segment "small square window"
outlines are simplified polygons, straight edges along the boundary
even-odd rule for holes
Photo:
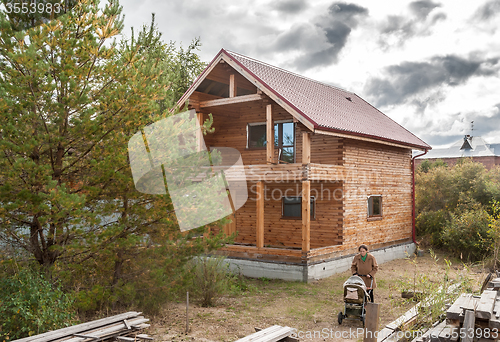
[[[368,217],[382,217],[382,196],[380,195],[373,195],[368,197]]]
[[[282,203],[283,207],[282,214],[283,218],[296,218],[298,219],[302,217],[302,197],[283,197]],[[311,196],[310,201],[310,216],[313,220],[315,216],[315,198]]]

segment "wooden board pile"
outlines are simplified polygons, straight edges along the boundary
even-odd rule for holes
[[[462,294],[451,306],[446,313],[446,320],[436,325],[420,337],[414,339],[414,342],[450,342],[461,341],[470,342],[474,341],[485,342],[500,340],[500,297],[497,292],[500,288],[500,277],[489,282],[487,289],[479,296],[475,296],[471,294]]]
[[[150,320],[143,317],[140,312],[128,312],[126,313],[65,328],[48,332],[30,337],[15,340],[15,342],[85,342],[112,341],[118,340],[125,341],[150,341],[154,339],[140,332],[151,325],[145,323]]]

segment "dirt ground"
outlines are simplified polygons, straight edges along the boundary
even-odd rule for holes
[[[362,328],[361,321],[345,320],[340,326],[337,321],[337,315],[344,308],[343,297],[343,284],[351,272],[344,272],[337,275],[308,284],[265,279],[248,279],[249,290],[235,296],[222,297],[216,307],[204,308],[190,302],[189,311],[189,333],[185,335],[186,321],[186,303],[169,303],[158,316],[150,318],[152,324],[148,333],[155,337],[155,341],[235,341],[255,332],[254,327],[265,328],[276,324],[295,328],[301,341],[362,341],[362,334],[358,335],[358,328]],[[432,281],[439,281],[445,273],[447,268],[444,255],[439,255],[437,263],[428,252],[412,263],[408,260],[396,260],[379,265],[379,271],[376,276],[378,286],[375,290],[375,302],[381,304],[380,319],[380,328],[390,323],[414,305],[401,299],[401,292],[395,285],[402,280],[411,281],[415,274],[425,274]],[[457,277],[459,272],[466,272],[472,277],[474,286],[479,289],[486,275],[479,265],[465,271],[460,262],[452,262],[449,273],[452,278]]]

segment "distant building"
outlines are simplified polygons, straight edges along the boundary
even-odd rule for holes
[[[419,166],[425,159],[433,162],[440,159],[450,166],[454,165],[461,159],[466,158],[470,158],[475,162],[480,162],[488,169],[490,169],[497,165],[500,165],[500,143],[490,144],[486,143],[481,137],[474,137],[470,135],[465,135],[464,138],[458,141],[449,147],[440,149],[433,149],[423,156],[416,158],[416,166]]]

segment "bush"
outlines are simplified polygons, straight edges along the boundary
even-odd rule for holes
[[[72,302],[69,297],[60,290],[60,288],[54,286],[42,275],[35,271],[26,268],[13,275],[0,279],[0,316],[2,320],[0,327],[0,341],[7,341],[39,334],[51,330],[57,329],[71,325],[74,321],[72,307],[71,309]]]
[[[491,247],[493,243],[489,229],[490,219],[488,214],[484,209],[476,208],[477,209],[466,210],[460,213],[452,214],[449,222],[442,233],[441,238],[446,247],[456,256],[469,261],[476,261],[483,260],[491,251]]]
[[[192,260],[188,265],[189,282],[188,289],[195,299],[199,301],[200,305],[204,307],[215,306],[218,299],[226,292],[230,291],[234,276],[230,271],[228,265],[224,263],[224,257],[200,257]]]
[[[416,218],[415,224],[416,228],[416,233],[420,236],[430,236],[432,245],[439,246],[441,243],[441,236],[442,232],[448,221],[449,214],[444,210],[441,209],[436,211],[431,211],[421,212]]]

